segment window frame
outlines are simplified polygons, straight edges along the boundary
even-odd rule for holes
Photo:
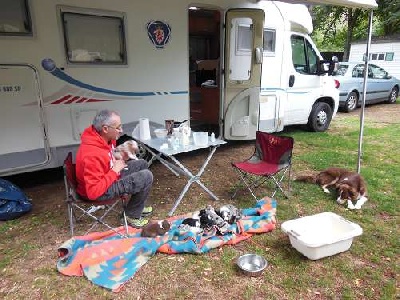
[[[372,74],[372,78],[375,79],[389,79],[388,76],[389,75],[387,71],[383,68],[379,66],[373,64],[369,64],[369,68],[370,68]],[[379,75],[381,76],[378,76]]]
[[[253,24],[242,23],[238,23],[237,27],[236,28],[236,34],[237,38],[235,48],[235,54],[239,56],[242,55],[248,55],[252,50],[252,45],[254,41],[253,32]],[[242,42],[250,42],[250,44],[248,48],[244,48]],[[246,40],[242,38],[249,38],[250,36],[250,40],[246,41]],[[246,35],[245,32],[250,33],[250,35]],[[252,21],[250,18],[245,18],[250,20]]]
[[[292,63],[293,67],[297,73],[305,75],[318,75],[318,55],[315,51],[314,47],[313,46],[306,37],[302,36],[303,35],[292,34],[290,38],[291,40],[292,59]],[[295,65],[293,58],[293,52],[294,54],[293,47],[293,40],[302,40],[302,46],[303,50],[302,57],[305,61],[304,70],[299,70]],[[317,61],[315,63],[315,71],[311,73],[310,54],[310,49],[312,49],[312,53],[315,54],[315,57]]]
[[[276,29],[270,28],[264,28],[263,31],[263,52],[264,56],[275,56],[276,50]],[[273,51],[270,51],[264,48],[265,44],[266,31],[267,32],[271,32],[273,35],[272,45]]]
[[[393,61],[394,59],[394,52],[386,52],[385,57],[385,59],[383,60],[388,61]]]
[[[72,65],[127,65],[127,53],[125,29],[125,18],[123,14],[108,13],[103,11],[100,13],[96,13],[92,11],[81,10],[77,9],[72,10],[64,9],[60,9],[60,17],[61,27],[63,35],[63,41],[64,45],[65,57],[67,64]],[[96,60],[88,61],[84,60],[80,61],[74,60],[71,59],[70,52],[72,53],[72,49],[70,49],[70,39],[67,26],[65,24],[67,15],[71,15],[103,19],[114,19],[119,21],[120,30],[119,31],[120,49],[120,53],[121,61],[108,61]]]
[[[352,71],[352,78],[364,78],[364,74],[365,66],[364,64],[358,64],[356,65],[355,65],[351,71]]]
[[[26,32],[22,32],[0,31],[0,36],[29,36],[29,37],[33,36],[33,29],[32,20],[31,16],[29,3],[28,0],[12,0],[15,1],[19,1],[23,10],[23,14],[24,18],[25,19],[21,20],[24,25]]]
[[[385,61],[385,58],[387,53],[385,52],[371,52],[369,55],[369,60],[372,61]]]

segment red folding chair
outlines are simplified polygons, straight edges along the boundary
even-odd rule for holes
[[[74,234],[75,223],[82,218],[87,217],[94,221],[90,227],[86,232],[85,235],[91,231],[99,224],[104,226],[122,236],[126,237],[128,234],[128,226],[126,218],[124,201],[126,200],[122,197],[120,197],[104,201],[96,201],[84,199],[77,194],[76,189],[77,185],[75,165],[72,159],[72,154],[70,151],[64,161],[63,169],[64,167],[64,179],[66,194],[66,201],[68,209],[68,214],[70,226],[71,236],[75,235]],[[126,235],[123,234],[114,227],[105,222],[105,219],[108,214],[113,211],[120,213],[121,211],[116,209],[119,203],[121,205],[123,218]]]
[[[256,139],[255,150],[252,156],[248,159],[244,161],[232,163],[233,168],[237,171],[241,179],[254,198],[258,200],[253,190],[271,179],[275,188],[271,196],[271,198],[275,196],[276,193],[279,189],[287,199],[288,196],[283,189],[282,184],[286,174],[288,171],[288,193],[290,189],[291,161],[294,142],[293,137],[279,136],[264,132],[258,131],[256,133]],[[231,197],[234,198],[241,187],[239,186]]]

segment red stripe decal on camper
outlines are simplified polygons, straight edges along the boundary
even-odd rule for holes
[[[74,102],[76,100],[80,99],[80,96],[74,96],[73,98],[63,103],[66,104],[70,104]]]
[[[79,103],[98,102],[107,101],[111,101],[113,100],[97,99],[84,97],[78,96],[68,95],[66,95],[50,103],[53,104],[66,104]]]
[[[67,100],[72,96],[70,95],[66,95],[61,98],[50,103],[53,104],[59,104],[65,101],[66,100]]]
[[[83,97],[77,101],[76,102],[76,103],[80,103],[84,102],[86,102],[84,101],[88,99],[85,97]]]

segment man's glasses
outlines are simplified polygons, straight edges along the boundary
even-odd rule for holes
[[[122,130],[122,125],[120,125],[116,127],[115,127],[108,125],[103,125],[109,128],[111,128],[118,131],[122,131],[123,129]]]

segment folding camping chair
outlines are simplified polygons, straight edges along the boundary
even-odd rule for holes
[[[286,174],[288,171],[288,193],[290,190],[290,184],[291,162],[294,141],[292,137],[279,136],[270,134],[265,132],[257,131],[256,134],[256,139],[255,150],[252,156],[248,159],[244,161],[232,163],[233,168],[237,171],[241,179],[252,195],[257,201],[258,199],[254,193],[254,189],[260,186],[267,181],[272,180],[275,188],[272,194],[271,198],[275,196],[276,193],[279,189],[287,199],[288,196],[283,189],[282,184]],[[241,188],[239,185],[232,196],[232,200]]]
[[[125,212],[124,199],[123,197],[102,201],[84,199],[77,194],[76,189],[77,185],[75,165],[72,159],[72,154],[70,151],[64,161],[63,169],[64,167],[64,179],[66,194],[66,200],[71,233],[72,237],[74,233],[75,222],[84,217],[88,217],[94,221],[90,228],[85,234],[86,235],[96,227],[96,225],[100,224],[124,237],[128,235],[128,226]],[[122,234],[115,228],[106,223],[105,220],[106,216],[112,211],[120,212],[116,208],[118,204],[121,204],[124,224],[126,235]],[[100,211],[104,208],[104,212]],[[76,216],[78,212],[80,216]],[[96,215],[100,213],[100,217]]]

